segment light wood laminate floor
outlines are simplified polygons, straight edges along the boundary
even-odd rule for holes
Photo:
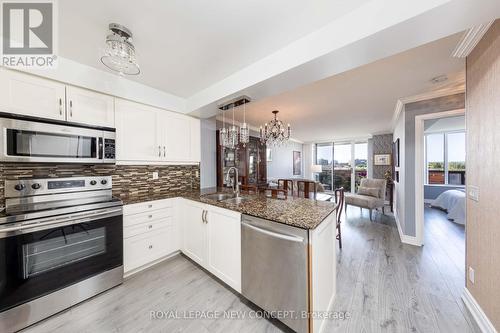
[[[465,277],[444,251],[435,237],[426,234],[425,246],[421,248],[402,244],[393,218],[376,214],[374,222],[370,222],[367,210],[361,215],[359,209],[350,206],[347,219],[343,224],[343,250],[338,252],[337,281],[337,294],[333,311],[349,312],[349,319],[328,321],[325,332],[479,332],[460,299]],[[23,332],[224,332],[282,332],[286,329],[267,320],[251,318],[239,319],[150,319],[150,311],[224,311],[231,310],[248,312],[255,309],[184,257],[178,256],[125,280],[124,284],[29,328]]]

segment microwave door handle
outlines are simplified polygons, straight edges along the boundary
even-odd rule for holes
[[[305,239],[303,237],[293,236],[283,234],[260,228],[250,224],[243,222],[242,221],[242,225],[260,233],[262,233],[268,235],[272,237],[290,241],[302,243]]]
[[[103,151],[104,147],[103,146],[103,137],[98,137],[98,158],[99,160],[103,160],[103,154],[104,156]]]

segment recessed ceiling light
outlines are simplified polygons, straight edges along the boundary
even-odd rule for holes
[[[430,82],[434,84],[440,83],[445,81],[449,79],[448,78],[447,75],[441,75],[437,76],[431,79]]]

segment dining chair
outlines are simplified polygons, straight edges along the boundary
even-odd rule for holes
[[[317,188],[316,183],[315,181],[314,181],[301,180],[297,181],[297,195],[298,197],[311,198],[311,193],[313,193],[313,198],[311,199],[316,199],[317,192]]]
[[[337,205],[337,216],[336,225],[337,233],[336,238],[339,242],[339,248],[342,249],[341,228],[341,217],[344,206],[344,189],[345,188],[341,187],[334,190],[334,194],[335,202]]]
[[[288,191],[283,189],[275,188],[262,188],[264,189],[259,190],[265,194],[265,195],[275,199],[287,199],[288,197]],[[280,195],[281,193],[281,197]]]
[[[250,194],[258,194],[258,190],[257,186],[253,185],[240,185],[240,191],[243,192]]]
[[[286,190],[287,192],[293,196],[294,191],[294,187],[293,180],[289,179],[278,179],[278,188]]]

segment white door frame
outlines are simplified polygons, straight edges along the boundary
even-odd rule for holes
[[[424,193],[425,153],[424,124],[425,120],[465,115],[465,109],[456,109],[458,110],[453,110],[415,116],[415,214],[416,236],[416,243],[419,245],[423,245],[424,217]]]

